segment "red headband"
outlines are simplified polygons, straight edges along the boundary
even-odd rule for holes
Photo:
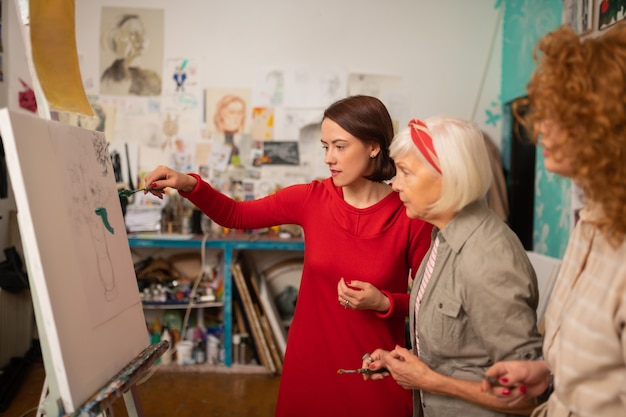
[[[408,125],[411,129],[411,137],[414,144],[431,165],[441,174],[438,157],[435,149],[433,145],[433,140],[427,127],[423,121],[418,119],[412,119]]]

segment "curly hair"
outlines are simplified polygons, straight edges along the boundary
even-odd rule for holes
[[[544,36],[537,45],[533,56],[538,64],[527,87],[528,97],[525,115],[516,114],[531,133],[533,140],[537,140],[539,123],[549,121],[559,126],[564,134],[560,143],[554,146],[554,158],[566,158],[572,162],[572,180],[581,186],[590,201],[601,206],[604,216],[596,221],[596,226],[607,239],[615,245],[621,244],[626,235],[626,24],[617,24],[597,38],[582,39],[568,26],[564,26]]]

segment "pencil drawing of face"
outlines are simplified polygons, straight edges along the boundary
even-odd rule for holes
[[[152,96],[161,94],[162,52],[163,43],[159,41],[161,35],[163,18],[162,10],[132,9],[105,7],[102,13],[102,41],[101,62],[111,62],[108,66],[102,68],[100,92],[104,94]],[[149,33],[153,37],[158,35],[154,44],[149,37]]]
[[[229,133],[240,133],[244,127],[246,111],[246,103],[241,97],[234,95],[225,95],[217,104],[217,108],[214,117],[214,122],[218,132]]]
[[[114,33],[112,49],[116,52],[118,58],[126,58],[131,60],[141,55],[146,47],[147,40],[145,34],[145,29],[143,24],[138,15],[124,15],[118,24],[117,29]]]

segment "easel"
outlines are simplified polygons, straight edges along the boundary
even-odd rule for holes
[[[142,417],[134,384],[170,345],[166,342],[150,346],[142,305],[137,286],[127,238],[111,168],[103,177],[99,161],[110,167],[111,163],[106,158],[98,160],[95,152],[90,155],[88,151],[102,148],[104,138],[84,129],[42,119],[32,115],[0,108],[0,125],[18,210],[18,218],[46,376],[45,388],[40,399],[39,415],[54,416],[94,416],[109,408],[111,400],[124,394],[130,417]],[[107,221],[123,232],[94,235],[104,237],[100,246],[94,246],[93,223],[79,217],[68,215],[76,200],[63,194],[68,189],[74,194],[84,191],[71,188],[73,176],[66,176],[66,165],[51,157],[58,148],[70,166],[80,160],[83,175],[103,190],[102,207],[109,209]],[[117,291],[115,298],[107,299],[104,278],[111,278]],[[40,180],[41,172],[54,179],[44,185]],[[30,152],[35,144],[45,151],[37,153]],[[98,255],[106,253],[106,261],[98,262]],[[95,231],[106,230],[97,221]],[[95,216],[95,211],[87,210],[88,215]],[[59,240],[69,244],[56,245]],[[91,199],[85,203],[94,205]]]
[[[49,378],[46,379],[37,416],[89,417],[100,416],[113,416],[112,405],[117,398],[123,395],[129,417],[144,417],[137,389],[137,381],[147,374],[154,362],[166,352],[170,344],[167,340],[150,345],[117,374],[79,408],[70,414],[65,413],[57,391],[53,385],[48,385]]]

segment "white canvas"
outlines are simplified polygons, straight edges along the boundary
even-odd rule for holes
[[[71,413],[148,346],[149,340],[109,154],[103,133],[38,118],[33,115],[1,109],[0,114],[0,129],[7,158],[7,164],[18,211],[18,220],[48,380],[51,387],[58,390],[66,413]]]

